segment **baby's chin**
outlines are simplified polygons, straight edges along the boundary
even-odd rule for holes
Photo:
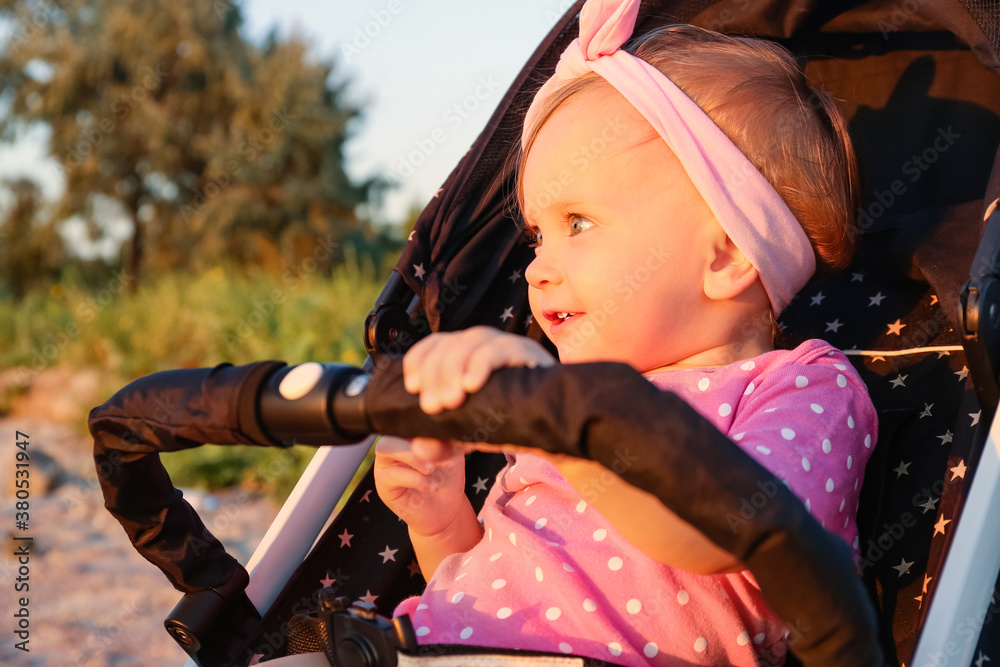
[[[613,362],[624,363],[634,366],[630,361],[624,358],[619,354],[609,351],[608,352],[597,350],[566,346],[557,346],[557,350],[559,354],[559,361],[564,364],[579,363]]]

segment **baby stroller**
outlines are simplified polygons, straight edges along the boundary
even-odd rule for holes
[[[778,2],[742,0],[651,0],[642,6],[635,34],[669,23],[687,22],[716,30],[776,39],[804,60],[811,78],[845,102],[865,184],[858,257],[848,271],[809,284],[781,317],[788,337],[820,337],[851,352],[880,412],[879,443],[866,472],[859,518],[862,578],[879,618],[867,617],[852,597],[856,580],[833,554],[824,558],[825,537],[795,502],[754,505],[753,481],[760,470],[720,443],[731,462],[714,478],[696,478],[744,510],[753,538],[741,542],[705,522],[705,532],[745,558],[786,619],[809,619],[797,629],[811,638],[820,626],[836,639],[848,621],[865,641],[878,633],[883,655],[890,664],[969,665],[1000,659],[994,618],[1000,546],[985,520],[1000,502],[996,440],[986,436],[997,406],[1000,314],[996,284],[1000,219],[991,205],[1000,194],[1000,80],[1000,10],[983,2]],[[266,398],[276,378],[292,372],[267,363],[234,369],[176,371],[138,380],[91,415],[97,461],[108,501],[137,545],[186,595],[167,621],[168,628],[199,664],[240,664],[311,650],[343,657],[344,647],[408,641],[405,630],[377,619],[423,586],[401,524],[378,502],[370,471],[335,518],[329,515],[371,443],[321,449],[249,565],[252,579],[219,546],[165,478],[154,451],[225,442],[272,442],[259,428],[258,416],[269,415],[269,434],[310,443],[349,442],[368,430],[500,441],[530,417],[545,424],[546,415],[489,414],[490,400],[523,399],[533,390],[529,371],[504,371],[451,420],[422,418],[398,386],[398,365],[386,360],[429,332],[484,324],[541,338],[529,321],[522,271],[532,256],[511,216],[512,164],[508,157],[531,97],[576,33],[577,2],[553,28],[508,92],[484,131],[419,219],[411,239],[368,320],[366,340],[375,373],[368,385],[352,370],[309,367],[299,375],[318,372],[303,398],[324,397],[306,424]],[[690,488],[668,467],[656,492],[685,518],[727,514],[678,490]],[[476,454],[468,460],[469,496],[480,504],[500,460]],[[804,664],[855,664],[809,638],[791,646]],[[603,368],[560,368],[567,386],[612,384],[623,379]],[[782,571],[763,562],[785,550],[768,541],[777,534],[816,559],[781,560]],[[208,400],[203,420],[173,425],[174,408]],[[376,664],[366,648],[352,648],[359,664]],[[127,422],[140,406],[160,411]],[[378,402],[382,411],[375,421],[366,411]],[[667,442],[673,427],[660,423]]]

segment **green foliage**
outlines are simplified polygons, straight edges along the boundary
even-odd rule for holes
[[[315,453],[315,448],[302,446],[285,449],[272,449],[244,446],[206,446],[197,449],[161,454],[161,460],[174,485],[200,488],[213,490],[238,486],[264,493],[278,503],[283,503],[288,496]]]
[[[52,366],[99,367],[107,374],[102,384],[108,395],[136,377],[170,368],[211,366],[224,361],[240,364],[263,359],[278,359],[293,363],[314,360],[362,364],[366,357],[362,341],[363,324],[383,285],[369,263],[351,259],[327,276],[307,262],[280,275],[262,272],[247,277],[241,269],[218,267],[202,275],[167,274],[147,282],[130,295],[120,274],[96,287],[88,286],[78,272],[70,271],[48,290],[30,290],[19,304],[8,298],[0,298],[0,368],[22,366],[27,376]],[[311,447],[298,447],[287,450],[218,446],[165,454],[161,457],[175,484],[213,489],[236,485],[260,490],[280,502],[287,496],[314,453]],[[0,413],[8,406],[12,394],[0,396]],[[9,392],[21,391],[17,384]]]
[[[72,272],[46,290],[30,291],[18,305],[9,299],[0,300],[0,367],[23,366],[35,371],[59,364],[99,367],[124,381],[164,369],[212,365],[225,361],[239,364],[268,358],[297,363],[309,360],[325,360],[361,364],[367,356],[362,343],[363,322],[381,290],[382,281],[375,277],[371,264],[350,260],[326,276],[309,261],[278,275],[261,272],[246,277],[239,269],[217,267],[201,275],[166,274],[142,285],[134,295],[127,292],[128,276],[118,272],[98,289],[83,286]]]
[[[63,259],[61,240],[52,224],[39,224],[39,212],[42,207],[41,194],[37,185],[29,179],[20,178],[0,184],[6,186],[14,198],[6,213],[0,220],[0,278],[15,301],[21,300],[31,286],[47,282],[58,273],[58,268]]]
[[[332,63],[315,59],[301,38],[271,39],[259,47],[241,37],[241,8],[227,0],[68,0],[40,4],[31,0],[1,0],[0,17],[13,31],[0,48],[0,93],[10,110],[0,118],[0,140],[9,140],[34,123],[51,127],[50,154],[60,165],[66,180],[66,193],[50,215],[56,225],[80,215],[96,241],[107,232],[106,219],[123,217],[136,227],[120,265],[132,276],[129,289],[138,286],[140,273],[170,269],[208,270],[223,256],[239,265],[284,271],[308,258],[317,236],[338,242],[348,233],[372,234],[354,212],[358,205],[378,196],[385,184],[376,179],[354,184],[343,169],[343,146],[360,111],[345,101],[345,84]],[[319,261],[325,270],[344,259],[342,244]]]

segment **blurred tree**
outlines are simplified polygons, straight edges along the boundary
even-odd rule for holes
[[[0,0],[0,17],[14,28],[5,46],[0,46],[0,99],[9,103],[9,112],[0,119],[0,139],[9,141],[31,123],[44,122],[51,127],[50,151],[65,173],[67,191],[52,214],[58,222],[80,214],[95,241],[106,234],[107,220],[122,216],[134,225],[134,235],[123,248],[122,265],[133,289],[143,268],[211,267],[221,259],[272,269],[291,267],[311,255],[324,269],[339,258],[344,234],[369,233],[354,211],[357,205],[379,195],[384,184],[375,179],[355,184],[344,172],[343,147],[359,110],[344,100],[346,82],[333,80],[334,63],[315,60],[301,38],[279,39],[273,33],[261,47],[251,44],[240,34],[241,8],[227,0]]]
[[[16,302],[20,301],[32,285],[51,281],[63,259],[63,249],[60,237],[53,225],[42,222],[39,213],[42,207],[42,199],[40,189],[34,181],[22,178],[11,181],[6,181],[1,184],[12,196],[12,201],[0,221],[0,277],[7,286]]]

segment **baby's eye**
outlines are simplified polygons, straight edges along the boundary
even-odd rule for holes
[[[527,240],[530,247],[536,248],[541,246],[542,240],[542,234],[538,228],[532,227],[525,227],[524,231],[524,235]]]
[[[570,235],[573,236],[593,227],[596,224],[592,221],[579,215],[572,214],[569,216],[570,228]]]

